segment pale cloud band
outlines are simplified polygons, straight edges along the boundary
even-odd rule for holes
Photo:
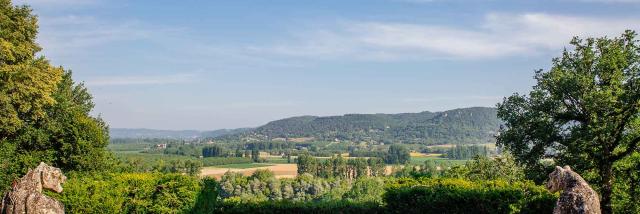
[[[558,50],[567,45],[573,36],[590,37],[611,36],[618,36],[627,29],[640,26],[640,20],[631,18],[606,18],[554,15],[542,13],[510,14],[491,13],[486,15],[482,21],[473,28],[464,28],[452,26],[379,22],[349,22],[343,23],[332,29],[316,29],[301,36],[294,42],[283,43],[269,47],[253,48],[254,50],[292,56],[328,58],[342,58],[346,57],[371,60],[400,60],[445,58],[468,59],[477,59],[503,57],[517,55],[525,55]]]
[[[191,74],[174,74],[170,75],[144,76],[132,76],[98,77],[89,80],[85,82],[88,86],[116,86],[139,85],[161,85],[168,84],[187,83],[195,81],[197,75]]]

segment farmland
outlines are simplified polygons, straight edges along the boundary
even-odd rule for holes
[[[225,165],[210,167],[204,167],[201,171],[201,176],[208,177],[213,177],[219,179],[227,172],[238,172],[246,176],[250,176],[258,169],[267,169],[273,172],[276,178],[294,178],[297,174],[297,168],[296,164],[247,164],[239,165],[233,164],[235,165]]]

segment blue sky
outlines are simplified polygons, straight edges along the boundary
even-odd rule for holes
[[[588,36],[617,36],[625,29],[640,30],[640,0],[559,0],[555,1],[439,0],[275,0],[192,1],[49,0],[19,0],[15,4],[30,4],[40,19],[40,32],[38,41],[44,48],[42,55],[74,72],[74,79],[85,83],[93,94],[96,107],[93,114],[99,115],[115,128],[193,129],[205,130],[257,126],[272,120],[298,115],[339,115],[347,113],[389,113],[435,111],[474,106],[492,106],[514,92],[526,93],[534,83],[532,79],[534,69],[548,69],[552,57],[557,57],[573,35]]]

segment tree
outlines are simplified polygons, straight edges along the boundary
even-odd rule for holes
[[[99,118],[90,116],[89,112],[93,109],[92,97],[84,85],[75,83],[71,77],[71,72],[51,65],[44,57],[36,57],[35,54],[42,49],[34,42],[37,34],[37,19],[26,6],[13,6],[9,0],[0,0],[0,163],[0,188],[4,188],[12,180],[40,162],[46,162],[67,171],[107,170],[111,155],[106,149],[108,142],[108,132],[106,124]]]
[[[41,57],[36,58],[35,54],[42,49],[35,41],[37,33],[37,17],[31,13],[31,9],[25,6],[13,7],[10,0],[0,0],[0,125],[0,139],[6,140],[16,136],[22,128],[34,122],[43,120],[46,114],[46,107],[53,105],[55,101],[51,95],[56,90],[58,82],[62,79],[62,69],[51,66],[45,58]]]
[[[242,150],[241,152],[240,148],[236,148],[235,155],[235,157],[242,157],[243,155]]]
[[[258,149],[256,148],[255,148],[251,150],[251,157],[254,162],[258,162],[259,160],[259,156],[260,154]]]
[[[384,176],[385,174],[385,167],[384,160],[380,158],[374,157],[372,157],[367,160],[371,175],[372,176]]]
[[[205,157],[220,157],[224,155],[224,150],[221,146],[217,145],[213,145],[215,146],[204,147],[202,150],[202,156]]]
[[[317,161],[315,158],[307,154],[299,154],[297,158],[297,171],[299,175],[306,173],[313,175],[316,175],[318,166]]]
[[[404,146],[400,144],[392,144],[389,148],[388,152],[385,159],[386,163],[391,164],[404,164],[409,162],[410,158],[410,153],[408,149]]]
[[[498,144],[511,151],[518,161],[530,169],[541,168],[540,159],[546,156],[554,158],[558,165],[570,165],[580,173],[600,174],[589,180],[599,188],[602,199],[601,204],[603,213],[612,213],[612,185],[615,181],[613,164],[639,151],[640,133],[640,115],[638,111],[640,104],[640,47],[634,31],[627,31],[618,38],[589,38],[585,40],[576,37],[570,43],[576,49],[563,51],[562,57],[553,59],[552,66],[549,72],[536,71],[535,78],[537,84],[528,96],[516,94],[504,99],[498,106],[498,116],[505,122],[497,139]]]

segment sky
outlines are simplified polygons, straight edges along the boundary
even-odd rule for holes
[[[203,130],[259,126],[273,120],[300,115],[340,115],[350,113],[392,113],[434,111],[476,106],[493,107],[505,97],[516,93],[527,93],[535,83],[532,77],[537,69],[549,69],[552,58],[559,56],[573,36],[589,37],[618,36],[626,29],[640,30],[640,0],[541,0],[537,1],[459,0],[236,0],[229,1],[105,0],[15,0],[13,4],[29,4],[39,17],[40,32],[37,41],[45,49],[39,54],[48,58],[52,63],[73,71],[74,80],[85,83],[94,97],[95,108],[92,114],[102,117],[112,128],[194,129]]]

